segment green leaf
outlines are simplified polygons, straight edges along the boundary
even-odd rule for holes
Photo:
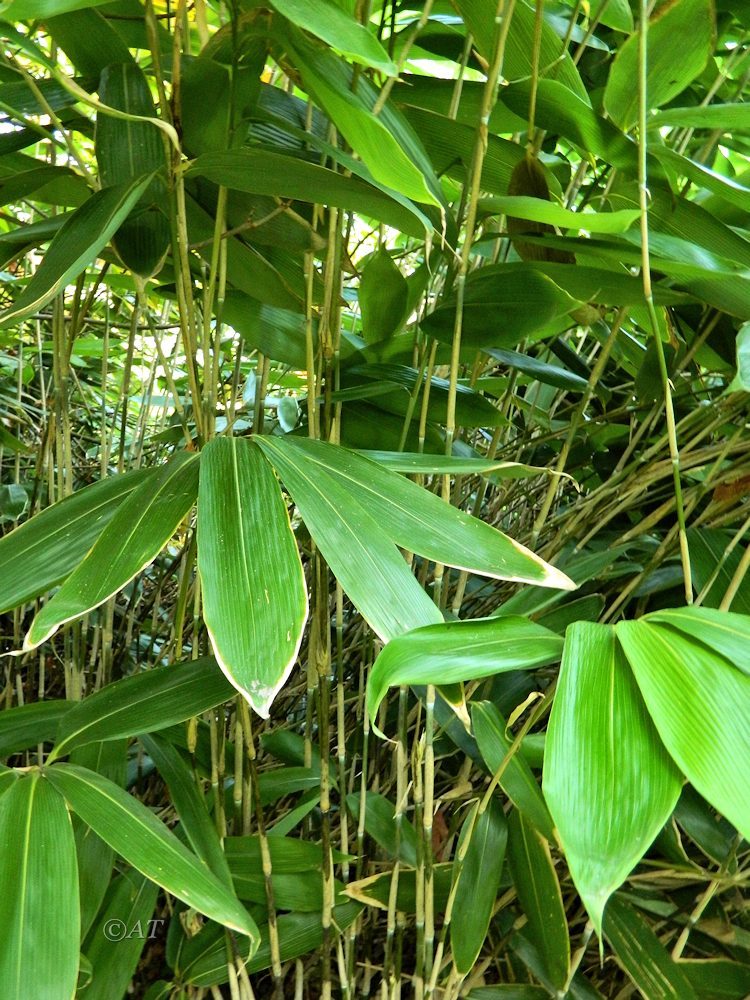
[[[554,843],[553,824],[539,785],[529,765],[520,753],[515,753],[508,761],[498,783],[508,797],[546,839]],[[506,735],[507,722],[493,702],[483,701],[471,703],[472,728],[481,754],[491,774],[495,774],[509,753],[512,741]]]
[[[71,808],[127,861],[145,875],[189,905],[226,926],[258,941],[258,931],[253,920],[236,898],[198,858],[189,851],[149,809],[114,783],[87,769],[69,764],[57,764],[46,772],[48,780],[67,800]]]
[[[303,0],[273,0],[273,7],[292,22],[315,36],[354,61],[377,70],[389,76],[396,75],[397,68],[373,33],[364,25],[348,14],[333,0],[317,0],[314,6]]]
[[[737,382],[744,392],[750,392],[750,323],[744,323],[738,331],[736,342],[737,372]]]
[[[0,612],[14,608],[38,596],[61,582],[83,559],[112,517],[121,502],[153,474],[153,470],[142,469],[110,477],[88,486],[42,511],[0,540],[0,567],[13,567],[13,571],[0,571]]]
[[[308,610],[306,585],[299,555],[280,488],[268,460],[252,442],[232,437],[214,439],[202,452],[198,508],[198,566],[201,578],[204,618],[219,665],[235,688],[243,695],[258,714],[267,719],[272,702],[292,670],[300,646]]]
[[[108,685],[78,703],[61,720],[50,761],[66,755],[74,748],[98,741],[119,739],[159,730],[197,716],[231,698],[234,691],[211,657],[203,658],[149,670],[130,676]]]
[[[747,660],[747,654],[750,647],[750,616],[699,606],[690,606],[677,609],[669,609],[651,613],[645,618],[650,622],[669,626],[691,637],[724,657],[745,675],[750,674],[750,665]]]
[[[153,561],[171,537],[194,502],[197,493],[198,455],[183,452],[173,459],[131,493],[120,506],[84,560],[34,619],[24,641],[24,650],[33,649],[48,638],[63,624],[76,618],[97,607],[116,593]]]
[[[165,148],[158,127],[148,122],[115,117],[98,111],[95,149],[103,186],[123,184],[145,174],[155,174],[165,166]],[[160,206],[168,196],[163,179],[156,177],[144,193],[138,210],[119,227],[112,240],[114,248],[125,265],[143,278],[148,278],[160,269],[170,244],[170,225]],[[133,60],[106,67],[102,74],[99,87],[99,98],[105,104],[128,115],[150,118],[155,116],[153,98],[143,71]]]
[[[85,9],[104,5],[111,0],[11,0],[0,6],[0,16],[9,21],[34,20],[43,20],[54,15],[62,14],[71,11]]]
[[[462,343],[466,346],[479,347],[493,346],[510,347],[568,313],[580,304],[539,269],[532,267],[512,271],[503,266],[499,268],[483,268],[467,279],[464,298]],[[457,301],[453,296],[424,318],[422,328],[441,342],[452,343]]]
[[[153,178],[150,174],[126,184],[98,191],[68,217],[60,230],[54,237],[40,265],[29,282],[11,306],[0,314],[0,327],[17,322],[43,307],[91,264],[105,247],[147,189]]]
[[[604,926],[604,932],[619,962],[642,995],[650,1000],[696,1000],[696,995],[680,966],[672,959],[659,939],[640,914],[623,900],[615,895],[608,906]]]
[[[687,636],[645,620],[617,623],[617,634],[657,730],[669,753],[696,790],[722,813],[746,838],[750,838],[750,678],[721,656]]]
[[[73,706],[73,702],[54,700],[31,703],[4,710],[0,714],[0,756],[6,756],[23,751],[37,744],[49,741],[53,739],[60,723]]]
[[[735,546],[730,553],[728,547],[733,534],[719,529],[692,528],[687,532],[693,573],[693,582],[696,592],[705,592],[703,599],[703,606],[718,609],[724,596],[738,569],[742,557],[741,546]],[[750,580],[745,576],[730,606],[730,611],[746,615],[750,614]]]
[[[286,962],[319,949],[323,941],[323,929],[322,920],[306,913],[300,914],[291,913],[279,916],[277,921],[278,943],[278,950],[281,961]],[[361,911],[361,905],[353,901],[332,907],[332,925],[336,933],[341,933],[354,921]],[[251,959],[247,966],[247,972],[252,973],[267,969],[272,964],[270,939],[267,924],[261,927],[262,940],[257,952]]]
[[[257,148],[205,153],[196,158],[187,171],[187,176],[201,176],[237,191],[287,198],[313,203],[317,202],[350,209],[380,220],[416,237],[424,235],[424,228],[414,214],[382,190],[356,177],[347,177],[332,170],[282,152]]]
[[[431,560],[491,577],[563,589],[575,589],[575,585],[565,575],[501,532],[476,518],[445,503],[434,494],[352,451],[322,442],[298,438],[264,439],[262,446],[273,455],[272,462],[283,452],[314,473],[335,479],[338,493],[346,495],[346,503],[360,504],[379,525],[379,533],[388,535],[395,544]]]
[[[379,793],[368,791],[365,794],[365,811],[364,824],[366,833],[389,855],[394,858],[398,857],[403,863],[413,868],[417,865],[417,834],[412,824],[405,816],[401,817],[398,831],[395,816],[395,805]],[[353,816],[359,816],[361,798],[360,793],[351,793],[346,798],[347,807]]]
[[[510,870],[519,900],[528,921],[526,932],[538,948],[543,958],[550,981],[560,990],[564,989],[570,970],[570,945],[567,920],[559,883],[547,843],[521,811],[514,809],[508,819],[508,838],[507,853]]]
[[[70,818],[63,799],[37,770],[15,782],[0,800],[0,842],[4,846],[0,858],[0,925],[3,929],[3,943],[0,949],[0,980],[6,1000],[28,1000],[30,993],[46,1000],[70,1000],[75,990],[79,959],[79,898],[75,847]],[[54,848],[54,864],[50,859]]]
[[[362,272],[358,292],[359,303],[362,315],[362,332],[366,343],[375,343],[390,337],[400,329],[406,317],[408,296],[408,286],[406,280],[387,250],[381,248],[369,258]]]
[[[647,40],[647,105],[652,108],[665,104],[679,94],[701,73],[713,51],[716,31],[712,0],[670,0],[656,10],[649,20]],[[635,33],[620,48],[612,65],[604,95],[604,107],[612,119],[626,131],[635,124],[638,114],[639,89],[637,85],[639,69],[639,36]]]
[[[429,684],[442,685],[489,676],[510,670],[529,669],[557,661],[562,651],[562,639],[542,626],[516,616],[449,622],[418,628],[389,642],[378,656],[369,674],[366,697],[367,711],[374,727],[378,708],[388,689],[393,686]]]
[[[45,29],[82,75],[98,78],[107,65],[126,62],[132,60],[132,56],[123,39],[111,25],[102,13],[94,9],[86,9],[67,13],[45,19]]]
[[[312,464],[306,451],[297,447],[291,438],[261,437],[256,441],[275,468],[294,499],[300,514],[328,564],[346,592],[371,626],[384,641],[417,626],[442,621],[442,615],[418,583],[394,545],[383,533],[383,527],[324,466]]]
[[[648,125],[658,128],[669,126],[712,129],[720,129],[727,132],[750,128],[750,104],[744,103],[723,104],[718,103],[706,105],[701,104],[690,107],[671,107],[652,114],[648,120]]]
[[[613,212],[574,211],[550,201],[545,201],[538,197],[520,196],[499,196],[483,199],[480,204],[484,210],[493,214],[502,214],[524,220],[548,224],[564,229],[583,230],[594,233],[620,233],[628,229],[639,217],[639,211],[626,209]]]
[[[485,352],[501,363],[517,370],[543,383],[567,390],[581,392],[587,388],[588,380],[560,366],[541,361],[537,358],[514,351],[490,348]]]
[[[366,458],[379,463],[389,470],[405,474],[426,475],[446,474],[451,475],[484,475],[494,480],[519,479],[547,474],[549,470],[543,467],[526,465],[522,463],[500,461],[474,457],[464,458],[457,455],[447,456],[402,452],[364,450],[360,453]]]
[[[611,627],[580,621],[568,628],[557,691],[548,729],[544,765],[543,790],[566,855],[571,876],[599,934],[606,902],[642,857],[673,810],[682,786],[680,775],[662,745]]]
[[[454,965],[459,974],[466,975],[474,966],[487,934],[494,904],[499,886],[508,835],[506,819],[500,803],[494,798],[489,801],[486,809],[475,816],[475,810],[466,818],[459,842],[458,852],[463,849],[466,836],[470,839],[459,875],[454,901],[455,916],[450,926],[450,938]]]
[[[104,906],[85,943],[85,953],[92,965],[93,977],[86,989],[87,1000],[110,1000],[115,996],[125,995],[136,970],[140,956],[148,942],[150,934],[157,937],[159,924],[150,924],[158,894],[158,886],[146,877],[130,870],[114,879]]]

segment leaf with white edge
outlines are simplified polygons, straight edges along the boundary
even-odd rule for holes
[[[98,741],[113,740],[157,731],[200,715],[232,697],[234,690],[211,657],[205,657],[135,674],[108,685],[79,702],[62,717],[56,736],[56,742],[49,761],[69,753],[72,749]]]
[[[547,735],[542,788],[565,852],[572,878],[596,929],[600,935],[605,904],[642,857],[673,810],[682,788],[682,778],[661,742],[611,626],[578,621],[568,628],[559,679]]]
[[[490,676],[511,670],[530,669],[554,662],[561,656],[563,640],[550,630],[518,616],[474,620],[447,622],[416,629],[389,642],[379,654],[369,674],[366,697],[367,711],[376,731],[377,710],[388,689],[393,686],[430,684],[443,685]]]
[[[151,183],[154,174],[148,174],[127,184],[106,188],[93,194],[81,207],[73,212],[53,239],[40,265],[25,288],[11,306],[0,314],[0,326],[6,326],[19,320],[40,309],[87,267],[107,245]]]
[[[202,452],[198,507],[198,566],[201,580],[204,617],[218,663],[226,676],[260,716],[267,719],[272,702],[292,670],[301,642],[308,609],[306,582],[286,508],[274,471],[261,450],[253,442],[232,437],[214,439]]]
[[[99,606],[116,593],[153,561],[169,540],[195,501],[197,491],[198,455],[181,453],[160,469],[158,475],[148,479],[123,502],[86,557],[34,619],[24,641],[24,652],[33,649],[50,637],[60,626]]]
[[[688,635],[727,659],[734,666],[744,674],[750,675],[750,616],[703,606],[689,606],[684,608],[664,610],[648,614],[644,619],[650,622],[666,625]]]
[[[750,678],[702,643],[663,626],[642,619],[634,622],[619,622],[616,627],[618,638],[634,674],[653,721],[665,746],[676,763],[697,791],[728,819],[746,838],[750,840]]]
[[[305,468],[334,478],[347,500],[361,505],[379,525],[379,532],[388,536],[397,545],[431,560],[490,577],[568,590],[576,585],[564,574],[506,535],[484,522],[444,502],[434,494],[348,449],[323,442],[299,438],[269,439],[263,440],[263,448],[273,452],[272,462],[283,451]]]
[[[63,799],[37,770],[16,781],[0,800],[0,843],[4,846],[0,855],[0,924],[3,930],[3,942],[0,951],[0,981],[4,1000],[28,1000],[29,996],[53,1000],[70,1000],[75,991],[78,970],[80,925],[77,862],[71,820]]]
[[[303,451],[286,445],[292,438],[258,437],[256,441],[278,473],[294,500],[302,518],[332,571],[352,601],[377,634],[385,642],[413,628],[442,621],[441,612],[420,586],[400,553],[384,532],[384,525],[373,517],[325,467],[313,465]]]
[[[47,780],[64,796],[72,810],[131,865],[188,905],[228,927],[253,939],[257,945],[259,934],[254,921],[234,895],[148,808],[113,782],[85,768],[70,764],[57,764],[46,771]]]

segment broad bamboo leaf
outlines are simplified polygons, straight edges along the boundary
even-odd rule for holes
[[[541,361],[537,358],[529,355],[522,354],[516,351],[488,348],[485,352],[501,363],[545,384],[571,391],[582,392],[587,388],[587,379],[560,366]]]
[[[273,0],[273,7],[293,23],[306,30],[352,60],[388,75],[396,75],[397,68],[373,33],[364,25],[360,23],[333,0],[317,0],[313,6],[304,0]]]
[[[146,121],[119,118],[99,111],[97,120],[95,149],[102,182],[106,186],[128,183],[145,174],[155,175],[166,165],[163,138],[157,126]],[[160,270],[170,244],[170,228],[168,220],[161,207],[167,196],[165,182],[156,175],[142,196],[140,204],[113,236],[112,243],[124,265],[145,279]],[[99,87],[99,98],[105,104],[128,115],[150,118],[155,116],[153,99],[145,75],[133,60],[108,66],[102,74]]]
[[[725,104],[721,103],[713,103],[709,105],[702,104],[691,107],[672,107],[661,110],[650,116],[648,123],[650,127],[661,128],[668,126],[714,129],[732,131],[750,128],[750,105],[746,103]]]
[[[282,494],[272,468],[263,453],[253,443],[237,438],[216,438],[202,452],[198,508],[198,565],[201,578],[204,618],[220,668],[261,717],[267,718],[273,701],[292,670],[300,646],[308,610],[306,582]]]
[[[679,94],[701,73],[713,51],[716,34],[713,0],[674,0],[659,9],[651,16],[647,36],[647,98],[650,109],[665,104]],[[620,49],[612,65],[604,96],[604,107],[612,119],[626,131],[636,123],[638,112],[639,89],[637,85],[639,69],[639,36],[634,33]]]
[[[556,661],[562,652],[563,643],[561,638],[543,627],[521,617],[509,616],[444,623],[418,628],[389,642],[378,656],[369,674],[366,697],[368,714],[374,726],[379,705],[390,686],[427,684],[444,685],[520,669],[530,669]]]
[[[365,796],[365,813],[364,824],[366,833],[388,854],[394,858],[398,857],[402,863],[414,868],[417,863],[417,835],[413,825],[404,815],[400,819],[400,829],[397,829],[394,804],[378,792],[366,791]],[[360,793],[350,793],[346,799],[347,806],[354,817],[359,815],[361,798]]]
[[[70,11],[85,9],[104,5],[110,0],[11,0],[0,7],[0,16],[9,21],[17,21],[29,19],[40,20]]]
[[[427,475],[445,474],[452,475],[483,475],[497,480],[525,478],[548,474],[549,470],[543,467],[526,465],[522,463],[499,461],[476,457],[464,458],[458,455],[446,456],[404,452],[370,451],[361,451],[365,458],[376,461],[390,470],[404,474]]]
[[[559,883],[547,843],[521,811],[514,809],[508,819],[508,838],[507,853],[510,870],[519,900],[528,921],[526,932],[538,947],[543,958],[549,979],[560,991],[565,987],[570,969],[570,945],[567,920]]]
[[[442,621],[442,615],[418,583],[393,543],[383,532],[383,526],[350,493],[339,480],[322,466],[313,466],[304,450],[288,446],[289,438],[261,437],[256,441],[277,470],[321,552],[345,591],[378,635],[385,641],[414,627]]]
[[[156,731],[197,716],[231,698],[234,690],[219,669],[212,657],[205,657],[135,674],[108,685],[81,701],[61,719],[50,760],[69,754],[72,749],[97,741],[118,739]]]
[[[550,842],[554,841],[553,824],[538,782],[525,758],[520,752],[513,755],[507,763],[498,783],[508,797],[543,836]],[[472,702],[471,709],[472,728],[480,751],[490,773],[494,775],[504,761],[511,748],[511,741],[506,734],[507,722],[492,701]]]
[[[646,620],[673,628],[691,637],[724,657],[744,674],[750,674],[750,616],[699,606],[689,606],[682,608],[653,612],[646,616]]]
[[[133,58],[124,40],[100,11],[90,8],[70,12],[45,19],[45,29],[58,46],[62,49],[79,72],[83,75],[98,79],[103,70],[109,65],[131,61]]]
[[[352,148],[362,159],[376,181],[419,203],[441,206],[442,196],[439,185],[417,136],[394,108],[386,105],[377,116],[372,111],[376,92],[363,76],[358,80],[356,90],[352,85],[352,68],[329,51],[310,45],[301,33],[290,27],[282,40],[301,75],[305,88],[328,114]]]
[[[462,342],[465,346],[482,347],[513,347],[524,338],[564,316],[581,304],[536,267],[529,267],[521,273],[502,269],[483,268],[467,280],[462,315]],[[456,303],[454,295],[423,319],[422,328],[441,342],[452,343],[455,320]]]
[[[205,153],[197,157],[188,170],[187,175],[203,176],[217,184],[241,191],[348,208],[396,227],[402,231],[418,237],[424,234],[424,228],[415,214],[380,189],[356,177],[347,177],[332,170],[282,152],[260,148],[244,148],[223,152]]]
[[[281,454],[312,472],[335,479],[338,492],[346,497],[346,502],[361,505],[379,525],[379,533],[388,535],[398,546],[435,561],[491,577],[563,589],[575,589],[575,585],[565,575],[501,532],[476,518],[445,503],[438,497],[415,484],[350,450],[322,442],[287,437],[283,439],[267,438],[262,443],[274,463]]]
[[[0,540],[0,612],[17,607],[59,584],[83,559],[112,517],[121,502],[154,473],[152,469],[143,469],[107,478],[84,488],[39,513]]]
[[[548,224],[564,229],[585,230],[589,232],[610,234],[624,232],[639,218],[638,210],[625,209],[614,212],[580,212],[567,209],[553,202],[535,197],[519,196],[499,196],[483,199],[481,205],[484,210],[493,214],[502,214],[524,220]]]
[[[696,994],[680,966],[672,959],[659,939],[641,915],[616,895],[607,909],[604,925],[604,932],[619,962],[641,994],[651,1000],[696,1000]]]
[[[53,700],[31,703],[4,710],[0,714],[0,756],[4,757],[27,749],[37,744],[49,741],[53,739],[60,723],[69,710],[73,708],[73,702],[55,699]]]
[[[0,897],[0,924],[3,930],[3,942],[0,951],[0,980],[6,1000],[28,1000],[29,994],[48,1000],[70,1000],[75,991],[79,960],[79,903],[76,855],[70,817],[61,796],[37,770],[15,782],[0,799],[0,884],[4,887]]]
[[[738,569],[742,557],[741,546],[737,546],[729,553],[728,548],[732,534],[719,529],[691,528],[688,532],[688,539],[693,575],[693,584],[697,593],[706,590],[701,606],[718,609],[724,596]],[[745,616],[750,615],[750,579],[745,576],[731,603],[729,610]]]
[[[508,835],[507,823],[501,805],[493,797],[483,812],[474,809],[465,820],[459,841],[458,852],[462,850],[466,837],[471,837],[460,871],[454,902],[455,916],[450,926],[450,939],[454,965],[459,974],[466,975],[473,968],[486,937],[500,880]]]
[[[114,783],[87,769],[69,764],[57,764],[46,772],[48,780],[66,798],[71,809],[134,867],[181,900],[224,925],[258,941],[258,931],[253,920],[229,889],[157,819],[149,809]]]
[[[367,262],[362,272],[358,292],[358,299],[362,316],[362,332],[366,343],[376,343],[390,337],[398,331],[407,317],[408,287],[406,280],[387,250],[380,248]]]
[[[153,178],[150,174],[125,184],[98,191],[68,217],[60,230],[54,237],[40,265],[29,282],[10,307],[0,314],[0,326],[6,326],[22,319],[40,309],[82,272],[101,252],[146,191]]]
[[[278,948],[281,961],[286,962],[316,950],[321,946],[323,939],[323,930],[322,919],[305,914],[282,914],[277,920]],[[351,901],[332,907],[332,923],[337,933],[342,933],[356,918],[362,910],[361,904]],[[272,965],[270,939],[267,925],[262,925],[261,930],[262,939],[260,947],[247,965],[247,972],[252,973],[267,969]]]
[[[186,935],[184,927],[174,928],[174,933],[179,934],[179,943],[175,948],[175,957],[169,956],[170,965],[178,975],[180,981],[196,986],[217,986],[227,982],[229,978],[227,949],[229,945],[226,930],[214,921],[207,921],[197,934],[190,937]],[[244,962],[248,961],[252,954],[249,939],[234,940],[231,945],[233,954]],[[170,936],[174,926],[170,925]]]
[[[24,641],[24,650],[33,649],[48,638],[62,625],[97,607],[116,593],[153,561],[172,536],[197,497],[198,456],[184,452],[176,457],[132,492],[120,506],[86,557],[58,591],[35,617]]]
[[[151,924],[158,893],[157,884],[139,873],[129,870],[114,880],[104,908],[89,934],[85,946],[85,954],[91,963],[93,972],[92,980],[85,990],[89,1000],[109,1000],[113,997],[126,994],[141,955],[151,936],[157,937],[160,922]]]
[[[560,675],[548,730],[544,765],[543,788],[576,887],[599,934],[607,901],[645,853],[674,808],[681,789],[682,779],[660,740],[611,627],[581,621],[568,628]]]
[[[646,620],[617,623],[617,634],[657,730],[671,756],[696,790],[722,813],[746,838],[750,838],[750,678],[708,647],[684,634]]]

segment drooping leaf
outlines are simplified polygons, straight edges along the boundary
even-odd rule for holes
[[[64,715],[57,730],[55,747],[50,760],[66,755],[73,749],[97,741],[118,739],[156,731],[197,716],[232,697],[233,689],[210,656],[134,674],[108,685],[76,704],[73,710]]]
[[[76,855],[70,817],[61,796],[37,770],[16,781],[0,799],[0,883],[4,887],[0,899],[0,924],[3,929],[3,944],[0,950],[0,982],[7,1000],[28,999],[30,987],[36,996],[57,1000],[69,1000],[75,991],[79,959],[79,906]],[[54,865],[49,862],[54,844]]]
[[[465,821],[459,841],[459,852],[467,836],[471,838],[460,870],[454,903],[455,916],[450,926],[450,939],[454,965],[459,974],[466,975],[474,965],[486,937],[500,880],[508,835],[507,823],[501,805],[493,797],[484,810],[470,813]]]
[[[263,453],[251,442],[235,438],[216,438],[202,452],[198,513],[198,564],[201,580],[205,621],[219,665],[227,677],[262,717],[267,717],[276,694],[284,684],[296,660],[307,615],[307,589],[298,552],[281,492],[272,468]]]
[[[46,772],[48,780],[67,800],[70,807],[129,863],[178,898],[226,926],[257,941],[258,931],[253,920],[229,889],[221,883],[205,864],[189,851],[149,809],[114,783],[87,769],[69,764],[57,764]]]
[[[528,921],[525,931],[538,947],[543,957],[550,981],[561,991],[567,982],[570,969],[570,945],[567,920],[559,883],[552,860],[548,844],[522,812],[515,808],[508,817],[508,838],[507,853],[510,870],[519,900]]]
[[[657,9],[650,19],[647,36],[647,98],[649,107],[653,108],[665,104],[679,94],[701,73],[713,51],[716,30],[713,3],[709,0],[671,0]],[[604,107],[612,119],[626,131],[637,122],[639,91],[638,85],[638,34],[633,34],[620,49],[612,65],[604,96]]]
[[[20,320],[40,309],[96,259],[148,188],[152,178],[149,174],[123,185],[107,188],[97,192],[70,215],[52,241],[41,264],[14,303],[0,314],[0,326],[6,326]]]
[[[529,669],[553,662],[560,656],[563,644],[561,638],[543,627],[523,618],[508,615],[508,617],[450,622],[418,628],[389,642],[378,656],[369,674],[366,696],[368,715],[375,726],[378,706],[391,686],[429,684],[442,685],[489,676],[510,670]]]
[[[289,444],[290,438],[263,437],[256,440],[289,490],[305,523],[331,569],[348,595],[378,635],[385,641],[411,628],[441,621],[443,616],[419,585],[393,543],[383,532],[383,527],[324,466],[313,466],[305,452]]]
[[[362,272],[358,292],[358,296],[362,317],[363,336],[366,342],[373,343],[386,339],[398,331],[406,316],[408,292],[408,288],[406,280],[387,250],[381,248],[368,261]]]
[[[661,742],[611,627],[580,621],[568,628],[559,681],[548,730],[544,767],[543,788],[575,885],[599,933],[606,902],[642,857],[673,810],[682,786],[680,775]]]
[[[268,438],[262,444],[275,464],[283,453],[286,460],[335,480],[339,491],[344,493],[348,503],[360,504],[380,525],[379,531],[386,534],[398,545],[434,561],[492,577],[564,589],[575,589],[574,584],[562,573],[498,530],[440,500],[437,496],[354,452],[322,442],[296,438]]]
[[[617,623],[617,634],[659,735],[673,759],[697,791],[721,812],[746,837],[750,837],[750,677],[708,647],[686,635],[645,620]]]

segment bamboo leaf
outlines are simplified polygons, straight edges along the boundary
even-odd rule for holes
[[[362,272],[358,294],[362,318],[363,337],[367,343],[375,343],[390,337],[398,331],[406,318],[408,294],[408,286],[406,280],[387,250],[379,249],[368,261]]]
[[[0,757],[23,751],[34,745],[52,740],[62,719],[73,706],[72,702],[57,699],[27,704],[4,710],[0,716]]]
[[[75,847],[70,818],[63,799],[37,770],[16,781],[0,799],[0,842],[4,846],[0,858],[0,883],[4,887],[0,899],[0,925],[3,929],[3,944],[0,950],[0,978],[4,997],[10,1000],[28,1000],[30,987],[34,996],[52,1000],[70,1000],[75,990],[79,959],[79,894]],[[54,864],[49,864],[52,844],[54,848]]]
[[[338,492],[346,495],[346,503],[359,503],[379,525],[379,532],[387,534],[397,545],[435,561],[499,579],[506,579],[562,589],[576,589],[574,585],[565,575],[495,528],[445,503],[435,495],[348,449],[312,440],[286,438],[264,440],[263,447],[272,454],[272,462],[282,453],[292,456],[299,464],[335,480]]]
[[[553,843],[554,839],[553,824],[545,801],[538,783],[530,767],[520,752],[516,753],[508,761],[498,783],[508,797],[546,839]],[[494,775],[504,761],[511,748],[511,741],[506,734],[507,723],[495,705],[490,701],[472,702],[471,709],[472,728],[480,751],[490,773]]]
[[[27,285],[9,308],[0,313],[0,326],[6,326],[19,320],[40,309],[83,271],[101,252],[138,202],[152,181],[152,175],[148,174],[123,185],[107,188],[97,192],[69,216],[50,244],[42,262]]]
[[[108,685],[75,705],[74,709],[63,716],[57,732],[56,741],[50,760],[69,754],[74,748],[104,740],[114,740],[160,730],[197,716],[231,698],[233,689],[210,656],[135,674]]]
[[[611,627],[580,621],[568,629],[558,685],[548,730],[542,787],[564,849],[573,880],[599,934],[606,902],[642,857],[673,810],[683,784],[679,774],[661,742]]]
[[[746,838],[750,838],[750,678],[708,647],[686,635],[645,620],[617,623],[617,634],[657,730],[671,756],[696,790],[722,813]]]
[[[46,772],[49,781],[67,800],[72,810],[134,867],[181,900],[224,925],[258,941],[258,931],[253,920],[231,891],[156,818],[150,810],[114,783],[87,769],[69,764],[57,764]]]
[[[584,230],[594,233],[621,233],[628,229],[638,219],[639,213],[635,210],[625,209],[614,212],[580,212],[567,209],[560,205],[535,197],[519,196],[497,196],[483,200],[481,204],[485,210],[494,214],[502,214],[524,220],[548,224],[564,229]]]
[[[120,506],[84,560],[34,619],[24,641],[24,650],[33,649],[47,639],[63,624],[76,618],[97,607],[117,592],[153,561],[171,537],[194,502],[197,493],[198,455],[183,452],[159,470],[158,474],[142,483]]]
[[[544,961],[550,981],[560,990],[564,989],[570,970],[570,945],[567,920],[559,883],[547,843],[521,811],[514,809],[508,819],[508,838],[507,853],[509,865],[520,903],[528,921],[526,932],[539,949]]]
[[[368,677],[366,700],[369,717],[376,730],[377,710],[388,689],[393,686],[429,684],[442,685],[489,676],[510,670],[529,669],[553,662],[560,656],[563,644],[561,638],[543,627],[523,618],[508,615],[507,617],[450,622],[418,628],[389,642],[377,657]]]
[[[292,670],[300,646],[308,608],[305,578],[280,489],[268,460],[254,444],[237,438],[216,438],[202,452],[198,513],[198,564],[201,580],[205,621],[218,663],[229,680],[263,718],[268,717],[270,706]]]
[[[604,932],[616,955],[619,962],[643,996],[653,1000],[696,1000],[695,992],[680,966],[674,962],[654,932],[639,913],[616,895],[608,906],[604,926]]]
[[[417,626],[442,621],[442,615],[419,585],[393,543],[384,535],[382,526],[342,485],[340,481],[322,466],[313,466],[304,450],[288,446],[289,439],[263,437],[256,440],[292,495],[300,513],[321,552],[345,591],[372,627],[384,641]]]
[[[466,837],[470,839],[459,875],[454,902],[455,917],[450,926],[450,937],[454,966],[459,974],[466,975],[473,967],[486,937],[500,880],[508,835],[506,819],[500,804],[493,797],[483,812],[471,812],[464,823],[458,849],[460,853]]]
[[[316,4],[312,6],[304,0],[273,0],[274,8],[296,25],[308,31],[341,53],[362,65],[371,67],[389,76],[397,74],[396,67],[378,40],[365,25],[361,24],[331,0],[316,0]]]
[[[716,34],[713,3],[709,0],[673,0],[659,7],[650,19],[647,38],[647,90],[649,106],[653,108],[667,103],[679,94],[701,73],[713,51]],[[633,84],[638,78],[638,34],[630,37],[619,50],[611,68],[604,96],[604,107],[612,119],[626,131],[636,123],[638,108],[639,88]]]
[[[673,628],[696,640],[722,656],[744,674],[750,674],[750,663],[748,663],[748,651],[750,647],[750,616],[701,606],[690,606],[677,609],[669,609],[651,613],[645,617],[647,621]]]

